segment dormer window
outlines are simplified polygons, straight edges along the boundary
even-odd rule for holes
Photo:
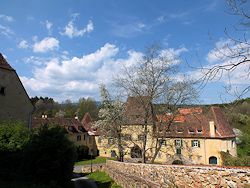
[[[202,133],[202,129],[197,129],[198,134],[199,133]]]
[[[0,87],[0,95],[5,96],[5,87]]]
[[[68,129],[69,131],[73,131],[73,127],[71,126],[69,126]]]
[[[177,133],[183,133],[183,129],[177,129]]]
[[[189,131],[188,129],[189,133],[193,134],[194,133],[195,133],[194,129],[189,129]]]

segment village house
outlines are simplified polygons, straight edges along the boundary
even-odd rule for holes
[[[70,141],[71,140],[77,147],[86,146],[88,149],[88,154],[94,156],[98,156],[99,154],[95,140],[94,136],[84,128],[86,127],[84,126],[88,127],[90,122],[91,122],[91,118],[89,114],[85,114],[81,123],[78,119],[79,118],[67,118],[61,117],[49,118],[45,115],[41,115],[43,116],[38,118],[34,116],[32,123],[32,128],[38,128],[42,126],[58,126],[62,127],[67,131],[67,135]]]
[[[218,165],[222,164],[220,153],[221,151],[228,152],[233,156],[237,156],[236,143],[236,137],[233,131],[220,108],[214,106],[209,109],[195,108],[179,108],[177,115],[173,118],[173,122],[168,127],[168,119],[171,118],[171,114],[159,114],[154,117],[150,117],[151,119],[156,117],[156,126],[155,128],[149,118],[148,126],[149,133],[147,139],[147,156],[149,160],[152,156],[156,139],[156,134],[158,134],[159,141],[161,142],[162,146],[157,156],[155,161],[167,164],[201,164],[210,165],[208,164]],[[144,120],[142,117],[143,110],[134,97],[129,97],[126,103],[126,112],[128,123],[123,126],[122,134],[125,135],[124,140],[126,143],[125,154],[126,152],[125,158],[140,158],[142,154],[142,138]],[[118,153],[118,150],[114,144],[112,144],[114,138],[103,138],[103,136],[96,134],[95,137],[100,156],[113,157]]]
[[[0,54],[0,121],[19,121],[24,122],[27,126],[31,127],[32,112],[33,114],[34,107],[31,102],[29,97],[18,76],[16,72],[8,63],[1,53]]]

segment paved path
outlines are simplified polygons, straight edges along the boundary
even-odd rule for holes
[[[98,188],[96,184],[93,180],[91,180],[86,177],[78,177],[80,178],[75,178],[70,180],[74,182],[75,188]]]

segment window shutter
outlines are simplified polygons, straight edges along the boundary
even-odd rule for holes
[[[194,147],[194,140],[191,140],[191,146]]]
[[[177,146],[177,140],[175,140],[175,146]]]
[[[183,141],[181,139],[181,148],[183,145]]]
[[[200,147],[200,141],[198,139],[198,147]]]

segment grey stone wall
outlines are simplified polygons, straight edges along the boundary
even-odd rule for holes
[[[102,164],[93,164],[92,167],[92,172],[99,171],[103,171],[105,168],[106,164],[104,163]],[[91,171],[91,165],[83,165],[81,168],[81,172],[84,173],[90,173]]]
[[[125,188],[145,188],[150,187],[155,188],[164,187],[195,188],[204,188],[202,187],[215,188],[219,187],[222,188],[250,188],[250,168],[246,167],[233,167],[229,168],[225,167],[207,166],[196,166],[174,165],[161,165],[145,164],[127,163],[123,163],[115,161],[107,161],[106,165],[105,170],[114,180],[116,182]]]

